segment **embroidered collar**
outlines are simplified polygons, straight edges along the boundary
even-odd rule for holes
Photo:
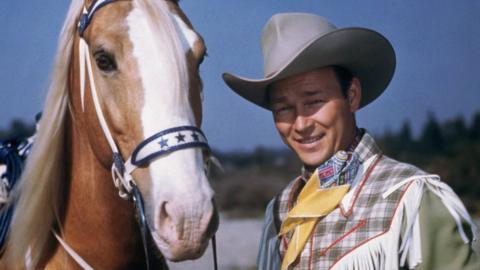
[[[340,150],[331,158],[317,168],[318,179],[320,180],[320,188],[328,188],[341,185],[348,184],[352,183],[357,173],[359,165],[358,155],[354,152],[349,152]]]
[[[352,145],[346,150],[353,150],[353,153],[358,156],[358,162],[360,165],[364,163],[373,156],[377,155],[382,153],[372,137],[366,130],[362,128],[357,128],[357,135]],[[301,171],[301,175],[300,179],[301,179],[303,183],[309,179],[312,173],[302,166]],[[351,179],[356,178],[353,173]],[[299,185],[300,189],[304,185]],[[356,183],[352,183],[353,185]]]
[[[322,180],[322,187],[327,187],[326,182],[330,183],[328,186],[333,183],[331,178],[338,178],[341,171],[345,168],[350,166],[352,156],[356,156],[355,159],[354,164],[358,169],[358,154],[354,153],[362,138],[366,130],[357,128],[356,131],[356,135],[351,145],[345,151],[341,150],[334,154],[331,158],[320,165],[317,169],[323,173],[319,175],[321,179],[327,176],[328,180]],[[306,182],[311,176],[313,172],[309,170],[304,166],[302,166],[301,171],[301,176],[302,180]],[[351,181],[346,181],[339,179],[341,183],[336,183],[341,184],[349,183]],[[352,172],[354,177],[356,173],[356,169],[352,167],[353,171],[350,172],[350,176]]]

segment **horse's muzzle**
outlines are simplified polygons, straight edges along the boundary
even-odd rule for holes
[[[191,201],[185,203],[173,201],[164,203],[160,208],[157,220],[155,222],[155,228],[152,232],[153,238],[164,257],[171,261],[179,261],[191,259],[196,259],[203,255],[208,245],[208,242],[217,230],[219,223],[218,212],[212,199],[204,203],[200,202],[194,203]]]

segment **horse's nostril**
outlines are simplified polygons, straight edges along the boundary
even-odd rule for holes
[[[165,201],[158,205],[156,217],[156,228],[154,232],[154,238],[160,248],[166,254],[168,259],[175,260],[196,259],[204,252],[208,245],[209,239],[214,235],[217,230],[219,223],[218,211],[213,201],[208,198],[196,198],[193,203],[182,198],[176,198],[175,200]]]
[[[176,215],[174,206],[172,203],[168,202],[163,202],[160,208],[159,218],[160,230],[168,232],[172,236],[176,235],[177,239],[183,239],[184,230],[182,225],[181,227],[181,221],[175,219]]]
[[[171,221],[171,215],[170,217],[166,209],[167,202],[163,202],[161,205],[159,213],[159,221],[158,219],[159,224],[159,228],[162,230],[167,230],[169,226],[172,222]]]
[[[161,205],[160,210],[160,215],[159,217],[161,222],[166,220],[168,218],[168,214],[166,210],[166,206],[167,202],[163,202]]]

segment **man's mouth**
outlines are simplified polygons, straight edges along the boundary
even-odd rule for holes
[[[306,138],[298,139],[297,142],[299,142],[301,144],[311,144],[316,142],[320,140],[323,136],[321,135],[317,136],[315,136]]]

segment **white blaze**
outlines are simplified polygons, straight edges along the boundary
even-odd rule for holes
[[[152,30],[147,20],[147,15],[135,5],[127,19],[130,39],[133,45],[133,55],[137,61],[139,75],[141,79],[144,93],[144,105],[141,115],[141,119],[145,138],[165,129],[185,125],[195,125],[194,117],[188,101],[188,89],[175,89],[174,77],[175,73],[167,63],[171,63],[170,50],[161,46],[170,40],[162,41]],[[152,186],[150,190],[151,202],[158,202],[164,200],[172,200],[184,195],[192,194],[192,200],[203,201],[207,195],[210,199],[213,193],[204,174],[201,174],[203,166],[201,151],[193,148],[175,152],[160,158],[151,163],[149,167],[152,180]],[[184,47],[193,45],[198,36],[191,30],[176,16],[172,15],[175,19],[177,29],[182,30],[180,37]],[[152,206],[157,214],[159,205]],[[200,204],[197,211],[204,211]]]

